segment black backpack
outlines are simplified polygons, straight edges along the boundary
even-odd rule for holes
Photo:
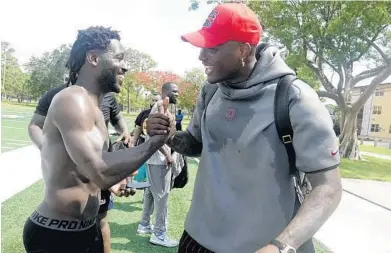
[[[188,171],[188,166],[187,159],[185,156],[181,155],[184,160],[184,165],[182,168],[181,172],[175,177],[174,182],[172,188],[184,188],[188,182],[188,176],[189,178]]]

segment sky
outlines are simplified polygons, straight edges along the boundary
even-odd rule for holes
[[[46,51],[50,51],[63,44],[67,43],[72,44],[76,38],[77,31],[95,25],[109,26],[121,32],[122,41],[125,46],[150,54],[158,64],[157,69],[169,71],[182,75],[185,71],[195,67],[203,68],[198,58],[199,50],[189,44],[182,41],[180,35],[200,29],[205,19],[214,5],[201,4],[197,11],[188,11],[189,5],[189,0],[117,0],[112,2],[99,0],[69,0],[65,1],[45,0],[24,1],[20,0],[12,1],[2,1],[1,5],[2,13],[0,17],[0,40],[9,42],[16,51],[15,55],[23,65],[32,56],[39,56]]]

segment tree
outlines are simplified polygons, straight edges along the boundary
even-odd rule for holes
[[[13,55],[15,51],[10,45],[9,43],[5,42],[1,42],[1,55],[2,69],[1,76],[2,86],[1,91],[5,96],[9,96],[17,98],[18,102],[22,102],[22,101],[30,96],[29,91],[26,87],[26,84],[29,78],[28,74],[22,72],[17,60]]]
[[[291,66],[299,69],[299,77],[302,78],[300,71],[314,75],[324,90],[318,91],[319,96],[334,99],[341,111],[341,122],[340,151],[343,157],[353,159],[360,159],[359,146],[357,135],[357,116],[360,110],[379,84],[391,74],[391,15],[391,2],[329,1],[325,2],[309,1],[249,1],[248,6],[258,14],[268,35],[288,48],[291,53]],[[369,78],[373,78],[365,90],[356,101],[351,101],[351,91],[358,83]],[[365,64],[366,69],[355,75],[359,66]]]
[[[148,75],[150,79],[149,84],[145,84],[148,89],[152,92],[155,92],[160,93],[161,91],[162,85],[167,82],[172,82],[176,83],[180,82],[181,78],[177,75],[171,72],[165,71],[150,71],[150,72],[146,74]]]
[[[203,70],[197,68],[193,68],[192,70],[186,71],[185,76],[182,82],[179,83],[180,93],[180,100],[179,98],[180,103],[179,104],[181,108],[186,108],[189,112],[192,115],[194,111],[196,103],[197,97],[202,87],[202,86],[206,79],[206,77]]]
[[[123,88],[119,97],[121,102],[125,104],[125,98],[126,96],[127,111],[130,112],[130,106],[138,107],[139,95],[145,88],[145,84],[141,82],[140,73],[145,73],[156,67],[157,64],[150,55],[131,48],[128,48],[125,53],[125,60],[128,66],[128,71],[124,79]]]
[[[26,69],[30,74],[30,79],[28,83],[29,90],[34,98],[38,98],[44,94],[48,89],[64,84],[65,80],[63,79],[68,75],[68,71],[65,66],[67,60],[69,56],[71,47],[64,44],[50,52],[46,52],[40,57],[31,57],[29,61],[26,65]]]

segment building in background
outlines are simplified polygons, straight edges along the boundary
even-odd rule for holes
[[[358,134],[364,137],[383,139],[391,140],[391,83],[383,83],[377,87],[376,91],[372,94],[358,114],[357,121]],[[361,87],[357,87],[352,90],[351,99],[352,103],[354,103],[364,91],[366,89],[366,85]]]

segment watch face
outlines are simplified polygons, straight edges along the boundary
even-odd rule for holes
[[[288,253],[295,253],[297,252],[293,249],[289,249],[285,252]]]

